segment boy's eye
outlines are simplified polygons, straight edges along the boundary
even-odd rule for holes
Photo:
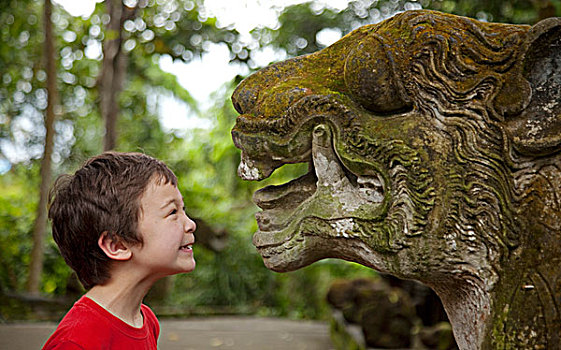
[[[174,215],[177,213],[177,209],[174,208],[169,214],[169,216]]]

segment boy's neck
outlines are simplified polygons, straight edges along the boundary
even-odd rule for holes
[[[85,295],[94,301],[112,314],[131,326],[138,328],[142,327],[143,323],[143,318],[140,309],[141,304],[145,296],[148,292],[152,284],[140,283],[136,283],[126,278],[121,279],[114,275],[108,282],[102,285],[97,285],[91,288]]]

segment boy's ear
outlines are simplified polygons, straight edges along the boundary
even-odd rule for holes
[[[127,244],[113,235],[110,235],[108,231],[104,231],[100,236],[98,240],[98,245],[110,259],[123,261],[128,260],[132,257],[132,252]]]

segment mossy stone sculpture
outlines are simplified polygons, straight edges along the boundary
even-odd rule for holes
[[[284,185],[264,188],[255,194],[254,201],[262,210],[256,216],[259,228],[253,240],[267,267],[276,271],[291,271],[328,257],[354,261],[398,277],[420,281],[435,290],[444,304],[460,349],[561,349],[561,18],[546,19],[533,26],[488,23],[441,13],[421,10],[401,13],[383,22],[359,28],[324,50],[268,66],[243,81],[233,95],[233,103],[240,115],[231,133],[236,146],[242,150],[239,175],[246,180],[258,180],[268,177],[274,169],[288,163],[309,162],[309,173]]]

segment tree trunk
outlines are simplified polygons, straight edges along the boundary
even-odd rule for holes
[[[54,41],[51,18],[52,8],[51,0],[45,0],[44,7],[45,43],[45,49],[44,53],[45,57],[47,74],[47,84],[48,102],[46,111],[45,122],[46,133],[45,140],[43,157],[41,163],[40,174],[41,178],[39,200],[36,217],[33,229],[33,247],[32,249],[27,288],[28,292],[32,294],[38,294],[39,290],[43,265],[44,245],[45,231],[47,219],[47,209],[48,193],[51,180],[51,173],[52,157],[54,142],[54,136],[55,106],[57,105],[58,97],[56,86],[56,71]]]
[[[100,79],[99,78],[100,86],[101,111],[105,124],[104,151],[110,150],[116,148],[117,132],[117,122],[120,111],[119,108],[118,97],[123,88],[123,83],[125,78],[128,59],[127,55],[122,49],[122,24],[133,15],[134,10],[124,6],[121,0],[107,0],[107,12],[110,17],[106,33],[106,37],[103,47],[103,64]]]

